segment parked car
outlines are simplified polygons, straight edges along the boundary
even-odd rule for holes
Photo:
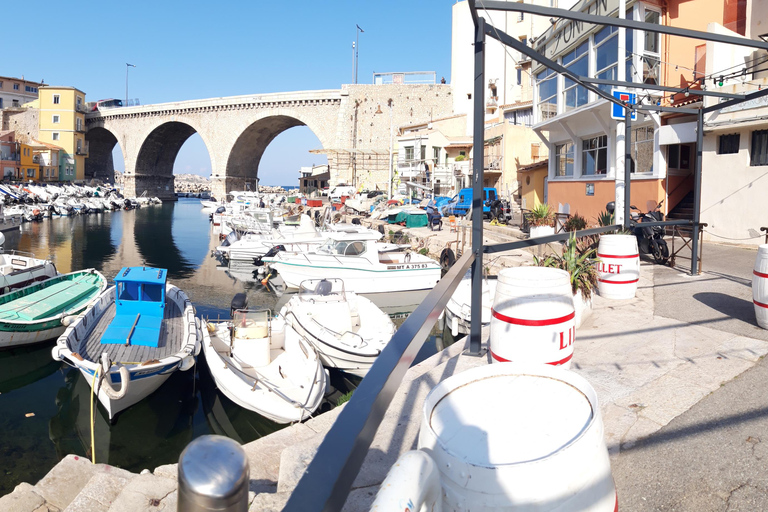
[[[466,215],[468,211],[472,208],[472,204],[473,188],[466,188],[460,190],[458,194],[453,197],[443,208],[442,212],[443,216],[448,216],[452,215],[461,216]],[[498,197],[496,189],[491,187],[484,188],[483,211],[483,216],[490,216],[491,210],[490,206],[492,202],[496,201]]]

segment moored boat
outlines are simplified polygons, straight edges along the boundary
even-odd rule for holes
[[[287,423],[301,421],[310,417],[320,404],[327,386],[327,376],[315,349],[286,323],[281,316],[272,317],[270,310],[247,309],[244,294],[238,294],[233,301],[232,320],[225,322],[208,322],[203,330],[203,348],[207,364],[217,386],[228,398],[242,407],[258,413],[278,423]],[[235,305],[239,300],[241,309]]]
[[[146,397],[164,383],[174,371],[191,369],[200,350],[202,336],[194,315],[194,309],[187,295],[177,287],[167,282],[167,270],[147,267],[125,267],[115,277],[115,285],[100,295],[93,307],[75,320],[59,338],[53,352],[54,359],[66,361],[79,369],[93,387],[110,418]]]
[[[292,296],[280,313],[287,323],[316,349],[324,366],[333,368],[364,377],[378,356],[390,340],[396,329],[390,317],[368,299],[353,292],[345,291],[343,281],[336,279],[319,279],[302,282],[300,292]]]
[[[433,288],[441,276],[441,268],[438,262],[424,255],[402,250],[391,244],[382,244],[377,242],[380,237],[379,233],[331,233],[326,241],[316,251],[305,253],[279,252],[270,258],[265,257],[261,260],[279,273],[288,288],[298,289],[301,282],[308,279],[329,278],[337,278],[343,280],[347,290],[362,293],[398,292]]]
[[[57,276],[0,296],[0,348],[4,348],[35,343],[55,338],[62,334],[73,317],[81,313],[94,302],[100,293],[106,288],[107,282],[103,275],[94,269],[88,269]]]

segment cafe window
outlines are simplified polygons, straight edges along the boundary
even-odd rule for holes
[[[593,137],[587,138],[582,141],[582,175],[602,175],[607,174],[607,135]]]
[[[653,172],[654,136],[654,126],[647,126],[638,128],[632,130],[631,146],[630,151],[632,161],[631,172],[635,173],[645,173],[649,174]]]
[[[660,63],[661,41],[660,34],[655,32],[644,31],[642,52],[642,59],[643,83],[650,84],[659,84],[659,79]],[[645,7],[644,22],[654,24],[660,24],[661,20],[661,16],[660,12]]]
[[[677,144],[672,144],[667,147],[667,164],[669,169],[690,170],[690,162],[691,148],[689,145]]]
[[[549,68],[536,74],[536,80],[538,91],[538,96],[539,120],[545,120],[553,117],[557,115],[557,74]]]
[[[759,166],[768,165],[768,130],[752,131],[751,151],[750,166]]]
[[[574,145],[571,143],[566,143],[555,146],[555,176],[573,176],[574,166]]]
[[[563,56],[562,64],[577,76],[589,76],[589,63],[588,52],[589,42],[586,41],[581,44],[573,51]],[[588,93],[586,88],[577,84],[571,79],[564,77],[563,95],[564,111],[568,111],[584,105],[588,102]]]
[[[733,134],[723,135],[719,136],[719,143],[718,154],[734,154],[738,153],[739,149],[740,139],[740,134],[736,133],[737,134]]]
[[[618,79],[617,71],[618,67],[618,27],[606,26],[594,35],[595,57],[595,68],[596,72],[595,76],[599,79],[614,80]],[[612,86],[608,85],[598,85],[598,87],[610,94]]]

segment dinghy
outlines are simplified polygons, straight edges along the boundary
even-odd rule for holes
[[[5,240],[4,234],[0,233],[0,295],[4,295],[14,290],[28,286],[36,282],[45,280],[58,275],[55,265],[49,260],[36,258],[30,255],[23,255],[13,251],[9,253],[2,253],[2,246]]]
[[[106,287],[107,282],[103,275],[93,268],[54,277],[0,296],[0,348],[4,348],[31,344],[55,338],[61,335],[74,316],[79,314],[92,304]]]
[[[365,376],[377,357],[390,340],[396,329],[390,317],[368,299],[353,292],[345,291],[343,281],[336,279],[323,279],[302,281],[299,293],[293,296],[280,312],[288,325],[315,347],[324,366],[337,369],[360,376]]]
[[[174,371],[188,371],[195,363],[195,356],[199,353],[202,337],[192,304],[186,294],[174,285],[167,283],[167,270],[147,267],[125,267],[115,276],[115,285],[100,295],[93,307],[75,320],[59,338],[53,352],[54,360],[64,360],[78,368],[97,394],[111,420],[121,411],[137,403],[160,387]]]
[[[237,294],[233,300],[232,320],[224,322],[208,322],[203,332],[203,348],[207,364],[217,386],[228,398],[242,407],[258,413],[278,423],[288,423],[306,420],[318,408],[326,390],[327,375],[314,348],[286,323],[281,316],[272,317],[270,310],[247,309],[245,294]]]

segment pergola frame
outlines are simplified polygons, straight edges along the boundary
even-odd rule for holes
[[[468,0],[471,16],[475,27],[474,46],[475,65],[474,74],[473,179],[472,251],[475,257],[472,267],[470,354],[481,356],[482,292],[482,253],[504,251],[504,244],[498,244],[490,251],[483,244],[482,206],[483,194],[484,128],[485,38],[490,37],[566,77],[600,97],[624,108],[625,118],[625,141],[631,136],[631,111],[648,112],[670,112],[697,115],[697,156],[694,171],[694,217],[692,221],[692,241],[691,274],[698,274],[698,241],[700,226],[701,192],[701,175],[704,114],[767,95],[768,88],[743,95],[729,95],[685,88],[672,88],[661,86],[643,87],[647,84],[621,81],[608,81],[580,76],[487,22],[478,12],[478,5],[485,10],[517,12],[583,22],[596,25],[613,26],[753,48],[768,51],[768,42],[643,22],[621,18],[524,3],[493,0]],[[598,84],[635,89],[650,89],[677,93],[685,91],[701,96],[717,96],[728,100],[712,106],[695,108],[683,107],[679,108],[656,105],[628,104],[599,89]],[[624,226],[627,230],[634,224],[630,219],[631,163],[630,143],[625,142],[624,176]],[[674,225],[668,221],[658,225]]]

